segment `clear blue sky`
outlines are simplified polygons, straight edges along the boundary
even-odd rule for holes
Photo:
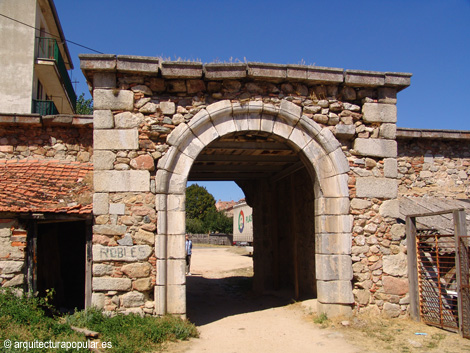
[[[319,1],[311,0],[271,1],[175,0],[171,1],[143,0],[133,2],[126,0],[54,0],[66,38],[107,54],[158,56],[173,59],[181,58],[206,62],[235,60],[287,64],[310,64],[347,69],[405,72],[412,72],[411,86],[398,94],[398,127],[470,130],[470,110],[467,105],[470,101],[470,0],[341,0]],[[83,75],[79,69],[78,53],[92,53],[70,43],[69,48],[76,68],[73,72],[74,78],[78,80],[77,93],[88,92]],[[225,184],[217,194],[208,187],[216,199],[229,200],[244,196]]]

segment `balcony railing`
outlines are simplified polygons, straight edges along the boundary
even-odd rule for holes
[[[53,101],[47,100],[33,100],[33,105],[32,109],[33,113],[36,113],[42,115],[54,115],[59,114],[59,113]]]
[[[68,96],[73,107],[74,112],[76,109],[76,103],[77,97],[74,90],[69,76],[64,62],[61,54],[56,40],[52,38],[38,38],[38,58],[49,59],[55,60],[58,70]]]

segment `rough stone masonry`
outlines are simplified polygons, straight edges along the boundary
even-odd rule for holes
[[[81,67],[93,90],[94,108],[94,151],[93,304],[106,310],[157,314],[186,312],[184,259],[185,189],[188,173],[199,152],[219,137],[238,131],[270,134],[286,141],[309,160],[315,175],[314,246],[311,255],[315,260],[316,287],[319,306],[325,312],[336,314],[366,307],[403,314],[406,310],[407,281],[405,272],[395,264],[405,258],[406,248],[402,245],[403,235],[396,228],[398,182],[396,128],[397,115],[396,94],[410,84],[410,74],[348,70],[307,66],[252,63],[222,64],[203,64],[195,62],[165,62],[157,58],[107,55],[81,55]]]

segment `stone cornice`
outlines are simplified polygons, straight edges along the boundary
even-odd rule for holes
[[[397,128],[396,135],[396,139],[412,139],[416,138],[425,139],[450,140],[470,140],[470,131],[466,130],[440,130],[426,129],[404,128]]]
[[[284,82],[295,81],[313,85],[318,84],[342,85],[356,87],[393,87],[399,91],[409,86],[412,73],[366,71],[303,65],[288,65],[251,62],[243,63],[213,63],[203,64],[199,62],[185,61],[166,61],[156,57],[128,56],[105,54],[82,54],[78,56],[81,62],[80,66],[89,83],[92,83],[92,79],[95,72],[105,72],[128,73],[152,75],[168,79],[192,79],[215,80],[238,79],[250,78],[254,80],[264,80],[276,82]]]
[[[93,128],[93,115],[54,115],[42,116],[38,114],[0,114],[0,126],[13,126],[18,125],[34,127],[51,126],[61,126],[80,127]]]

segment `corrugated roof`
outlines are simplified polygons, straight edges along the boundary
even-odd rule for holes
[[[0,212],[42,212],[88,214],[92,212],[92,175],[93,167],[92,163],[73,162],[56,160],[0,160]]]

